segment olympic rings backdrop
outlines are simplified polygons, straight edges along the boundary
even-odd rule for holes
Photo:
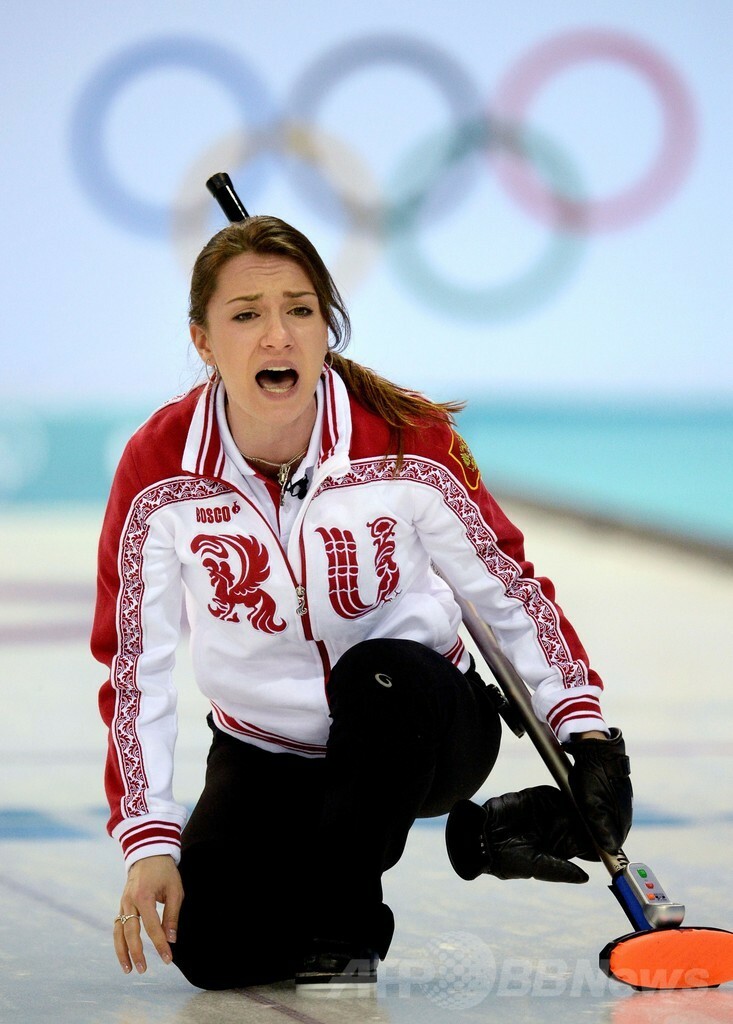
[[[224,220],[203,186],[210,173],[228,169],[250,212],[274,212],[302,228],[318,246],[347,298],[354,322],[353,355],[399,381],[434,395],[488,401],[708,403],[727,407],[733,388],[727,304],[731,260],[727,56],[733,10],[728,0],[673,6],[658,0],[620,0],[612,8],[595,0],[425,3],[416,10],[380,0],[358,10],[330,0],[158,5],[132,0],[113,14],[88,0],[62,5],[12,0],[3,42],[3,154],[7,186],[0,200],[6,225],[4,427],[0,429],[0,496],[11,497],[64,463],[49,437],[48,416],[79,422],[101,423],[110,462],[122,438],[151,406],[190,386],[198,374],[185,319],[188,270],[198,249]]]

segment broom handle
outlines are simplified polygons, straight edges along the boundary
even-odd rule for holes
[[[240,222],[249,218],[249,214],[235,190],[230,177],[226,172],[218,172],[210,177],[206,183],[206,187],[218,203],[230,223]]]
[[[539,721],[533,710],[527,686],[507,657],[500,649],[492,631],[478,614],[473,604],[462,598],[451,586],[462,613],[464,624],[507,699],[519,714],[527,733],[561,790],[574,802],[569,780],[571,762],[548,726]],[[622,849],[610,854],[596,846],[598,854],[612,877],[626,867],[628,860]]]

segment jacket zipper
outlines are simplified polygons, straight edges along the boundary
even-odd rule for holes
[[[331,671],[330,658],[326,646],[322,640],[315,640],[311,627],[306,601],[306,569],[305,546],[303,536],[303,526],[305,515],[302,516],[298,533],[298,545],[300,553],[300,559],[302,578],[302,583],[296,586],[296,595],[298,599],[297,613],[300,617],[305,638],[309,641],[314,642],[320,656],[323,670],[324,682],[324,694],[328,703],[327,691],[326,689]]]

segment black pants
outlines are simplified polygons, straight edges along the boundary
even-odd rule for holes
[[[496,761],[500,740],[500,720],[484,684],[474,670],[462,674],[441,656],[413,641],[377,640],[360,643],[341,658],[332,671],[328,692],[332,721],[325,759],[264,751],[215,729],[203,793],[183,834],[180,869],[185,893],[173,959],[192,984],[209,989],[240,987],[292,977],[303,948],[314,939],[341,939],[385,953],[392,934],[391,912],[382,902],[381,874],[398,861],[415,818],[445,814],[458,799],[470,797],[480,787]]]

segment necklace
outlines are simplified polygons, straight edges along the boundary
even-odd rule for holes
[[[248,456],[241,452],[243,458],[248,461],[260,463],[268,466],[277,468],[277,481],[280,486],[280,505],[283,506],[285,490],[293,465],[305,455],[309,446],[308,444],[304,449],[288,461],[284,462],[274,462],[258,457]]]

